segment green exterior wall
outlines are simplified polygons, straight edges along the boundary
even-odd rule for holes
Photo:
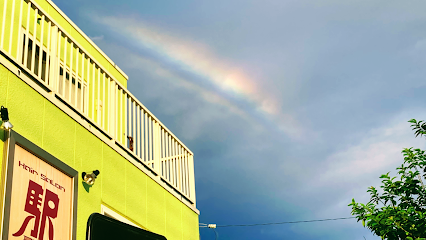
[[[100,174],[95,183],[87,192],[80,181],[78,191],[77,240],[85,240],[87,218],[92,212],[101,212],[101,204],[104,204],[147,230],[163,235],[169,240],[184,240],[199,239],[198,215],[148,176],[94,135],[50,102],[2,65],[0,65],[0,104],[8,108],[10,120],[14,126],[14,130],[43,149],[81,173],[85,171],[100,170]],[[0,156],[4,156],[4,133],[0,130]]]

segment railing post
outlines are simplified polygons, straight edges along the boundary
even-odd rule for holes
[[[29,33],[30,17],[31,7],[31,3],[29,0],[28,4],[27,15],[27,21],[25,31],[25,38],[24,43],[25,41],[24,48],[24,57],[23,62],[22,62],[24,66],[28,68],[27,62],[28,58],[28,47],[26,46],[29,46]]]
[[[116,112],[117,106],[117,97],[116,99],[117,92],[117,88],[114,81],[113,82],[111,78],[110,81],[110,106],[109,115],[110,115],[109,119],[110,133],[114,141],[116,138],[116,120],[117,110]]]
[[[20,54],[21,49],[20,45],[21,47],[22,26],[22,22],[23,8],[24,0],[20,0],[19,20],[18,23],[18,41],[17,39],[16,60],[19,62],[17,63],[22,63],[22,54]]]
[[[38,68],[37,77],[40,77],[38,78],[42,79],[42,58],[43,54],[44,38],[44,33],[45,27],[44,29],[45,21],[45,16],[46,15],[42,14],[41,21],[41,22],[40,41],[38,65],[37,68]],[[38,19],[37,20],[38,22]],[[47,59],[47,56],[46,57]],[[46,82],[47,84],[47,81]]]
[[[31,64],[30,71],[33,72],[34,72],[35,66],[35,58],[36,46],[37,28],[38,8],[35,9],[34,20],[33,32],[32,49]]]
[[[189,197],[193,202],[195,207],[196,200],[195,195],[195,184],[194,167],[194,163],[193,156],[191,153],[189,156],[189,162],[188,166],[189,174]]]
[[[154,157],[153,161],[154,165],[154,171],[161,175],[159,165],[160,167],[161,149],[160,145],[161,143],[161,129],[159,123],[156,121],[154,121],[153,137],[154,147]]]
[[[153,124],[151,131],[152,129],[152,153],[151,151],[152,155],[151,159],[153,164],[154,162],[154,168],[151,163],[150,166],[150,167],[155,170],[157,163],[157,150],[156,152],[157,146],[157,124],[158,124],[152,117],[152,126]]]
[[[8,52],[13,58],[12,49],[13,41],[12,41],[14,26],[15,7],[15,0],[13,0],[12,4],[11,21],[10,31],[9,40],[9,48]],[[18,27],[18,31],[19,33],[19,29]],[[19,42],[18,45],[19,47]]]
[[[7,0],[4,0],[3,17],[1,31],[0,48],[3,49],[4,42],[5,26],[7,10]]]
[[[53,92],[59,92],[58,89],[59,83],[58,85],[59,78],[58,74],[59,75],[57,71],[59,71],[59,57],[58,46],[58,42],[59,36],[58,38],[59,32],[58,28],[55,24],[53,27],[53,33],[51,37],[51,48],[50,57],[49,78],[49,82],[51,85]]]
[[[52,34],[51,36],[52,27],[52,23],[49,19],[47,30],[48,28],[47,45],[46,52],[46,56],[45,73],[44,78],[46,82],[53,92],[54,90],[54,88],[52,86],[51,75],[49,74],[50,68],[53,68],[49,64],[51,57],[50,58],[51,53],[50,49],[52,41],[51,42]]]

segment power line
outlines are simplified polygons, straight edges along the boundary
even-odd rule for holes
[[[287,224],[292,223],[300,223],[311,222],[330,221],[337,220],[352,219],[357,217],[348,217],[346,218],[341,218],[325,219],[313,220],[295,221],[285,222],[267,223],[249,224],[231,225],[216,225],[216,227],[237,227],[250,226],[269,225]],[[203,225],[199,227],[208,227],[208,224],[203,223],[199,223]]]

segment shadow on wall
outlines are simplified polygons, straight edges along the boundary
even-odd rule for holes
[[[85,181],[82,181],[83,186],[87,193],[88,192],[89,194],[89,191],[92,186],[92,185],[87,184]]]

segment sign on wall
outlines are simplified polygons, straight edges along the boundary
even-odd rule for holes
[[[14,139],[10,142],[9,153],[8,166],[6,184],[5,222],[3,226],[3,239],[14,240],[73,240],[75,237],[75,229],[76,191],[76,180],[77,172],[33,144],[28,145],[29,141],[25,140],[14,132]],[[15,141],[13,144],[13,140],[21,139],[21,142]]]

